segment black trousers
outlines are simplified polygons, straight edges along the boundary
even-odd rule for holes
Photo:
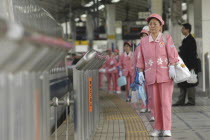
[[[180,94],[178,98],[177,104],[178,104],[184,105],[185,103],[185,99],[187,94],[188,96],[188,103],[193,104],[195,104],[195,96],[196,88],[194,87],[187,88],[183,87],[180,87]]]

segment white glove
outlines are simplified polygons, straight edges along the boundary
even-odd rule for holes
[[[172,80],[173,79],[176,77],[175,67],[172,65],[170,65],[169,68],[169,76]]]
[[[139,75],[139,83],[142,84],[143,84],[143,83],[145,80],[143,72],[140,72]]]
[[[116,67],[114,67],[108,70],[110,72],[116,69]]]
[[[105,73],[106,70],[102,68],[98,70],[100,71],[98,72]]]
[[[113,65],[114,63],[114,61],[112,61],[111,60],[110,65]]]

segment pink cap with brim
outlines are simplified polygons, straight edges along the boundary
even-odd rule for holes
[[[107,48],[107,51],[111,51],[111,48]]]
[[[145,33],[145,34],[149,35],[149,32],[146,30],[142,29],[140,33],[141,34]]]
[[[129,42],[124,42],[124,47],[126,44],[129,45],[131,48],[131,43]]]
[[[148,23],[151,18],[155,18],[159,20],[161,23],[161,25],[164,25],[164,22],[161,16],[157,14],[153,13],[155,14],[151,14],[146,20]]]
[[[119,53],[119,50],[118,49],[114,49],[114,52]]]

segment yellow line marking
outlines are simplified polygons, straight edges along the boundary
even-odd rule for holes
[[[145,131],[128,131],[128,133],[147,133],[146,129]]]

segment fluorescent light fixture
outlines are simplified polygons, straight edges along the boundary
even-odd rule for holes
[[[85,14],[81,15],[81,18],[86,18],[87,16],[88,15]]]
[[[115,3],[116,3],[120,1],[121,0],[113,0],[110,2]]]
[[[104,8],[106,6],[102,5],[101,5],[97,8],[100,10]]]
[[[93,5],[93,1],[91,1],[83,6],[87,7],[91,7]]]
[[[182,10],[187,10],[187,3],[182,3]]]
[[[78,22],[79,20],[79,18],[75,18],[75,22]]]

